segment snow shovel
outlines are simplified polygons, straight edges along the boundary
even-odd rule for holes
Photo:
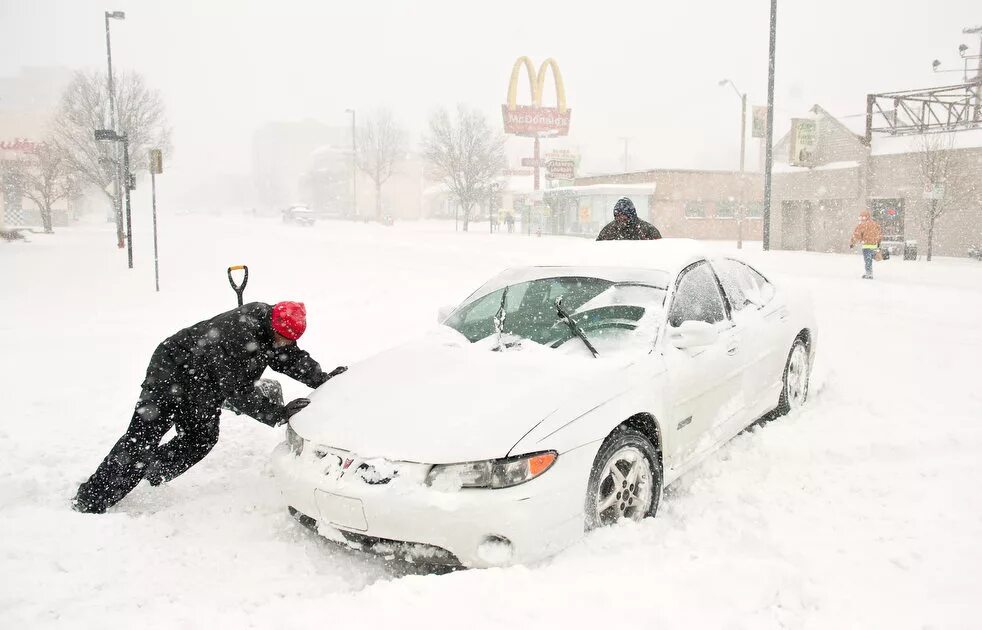
[[[249,273],[248,266],[244,265],[234,265],[227,268],[227,276],[230,284],[237,297],[238,306],[243,306],[243,294],[249,279]],[[279,405],[284,405],[284,398],[281,384],[277,380],[262,378],[257,381],[256,386],[264,397]],[[223,407],[241,415],[243,412],[235,407],[227,400],[223,402]],[[243,271],[243,275],[241,283],[236,283],[233,277],[233,271],[239,271]]]
[[[236,265],[228,267],[227,272],[228,280],[233,290],[237,294],[238,306],[243,306],[243,293],[249,280],[249,273],[248,266],[244,265]],[[240,270],[244,272],[241,284],[236,283],[233,277],[233,271],[237,271]]]

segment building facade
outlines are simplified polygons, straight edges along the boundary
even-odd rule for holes
[[[935,220],[932,238],[933,254],[945,256],[965,256],[971,246],[982,243],[982,129],[971,129],[938,134],[895,136],[873,136],[870,142],[817,105],[808,114],[817,124],[816,147],[806,166],[791,165],[792,131],[776,142],[771,217],[771,246],[776,249],[840,252],[848,251],[850,238],[861,211],[868,209],[883,229],[885,242],[899,246],[904,243],[916,244],[919,255],[927,251],[931,208],[942,210]],[[938,159],[940,153],[946,153],[947,168],[942,189],[934,191],[925,175],[925,168],[930,161]]]

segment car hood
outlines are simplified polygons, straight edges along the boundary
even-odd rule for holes
[[[494,340],[488,339],[472,344],[450,328],[443,328],[417,341],[389,350],[351,367],[347,372],[323,385],[311,395],[312,403],[290,421],[298,435],[317,444],[350,451],[360,456],[436,464],[502,458],[525,435],[541,421],[578,417],[610,397],[618,375],[629,361],[623,358],[595,359],[586,354],[560,352],[526,341],[521,348],[498,352],[491,351]]]

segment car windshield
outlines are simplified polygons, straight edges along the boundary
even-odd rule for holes
[[[600,353],[636,348],[648,348],[654,337],[655,325],[663,312],[666,288],[636,282],[618,282],[592,277],[553,277],[513,284],[472,300],[459,307],[444,323],[474,343],[492,336],[530,341],[553,348],[564,346],[585,350],[570,326],[559,317],[556,301],[561,298],[563,308]]]

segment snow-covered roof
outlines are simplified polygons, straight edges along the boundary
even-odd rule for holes
[[[793,166],[784,162],[775,162],[773,166],[773,172],[778,173],[797,173],[815,171],[822,171],[858,168],[859,162],[854,161],[845,161],[833,162],[816,166],[811,168],[802,166]]]
[[[654,182],[649,183],[625,184],[608,183],[573,186],[562,186],[553,188],[545,189],[545,192],[570,192],[583,195],[600,194],[654,194],[656,187]]]
[[[873,135],[871,155],[892,155],[906,153],[916,153],[923,150],[923,134],[913,134],[895,136]],[[952,136],[954,149],[982,148],[982,128],[977,129],[961,130],[950,132]]]

